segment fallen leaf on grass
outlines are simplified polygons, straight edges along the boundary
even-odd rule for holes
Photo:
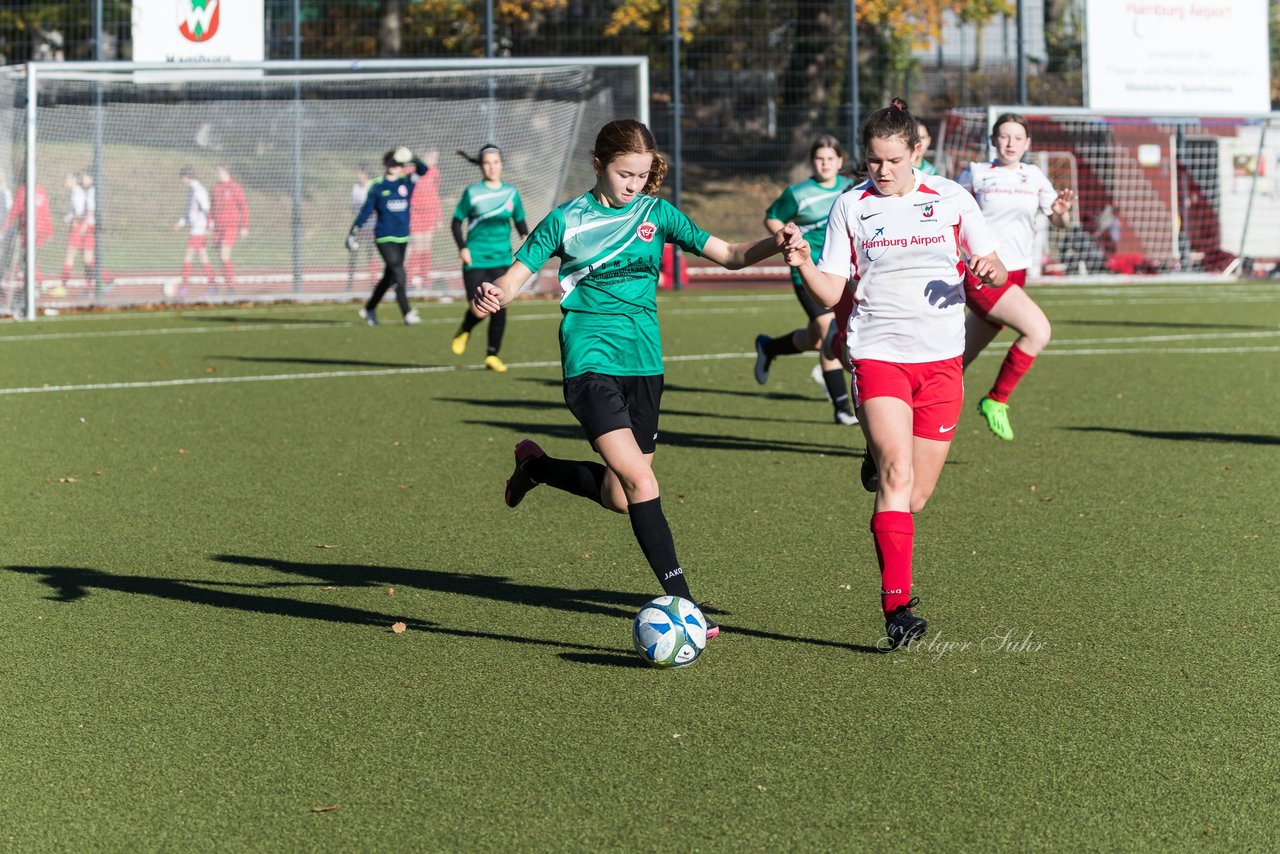
[[[397,634],[403,633],[406,631],[407,627],[404,622],[396,622],[391,627],[392,631]]]
[[[314,807],[310,810],[314,813],[320,813],[338,810],[341,804],[333,804],[331,805]]]
[[[390,596],[394,596],[395,594],[395,588],[390,586],[387,590],[387,595]]]
[[[315,547],[319,549],[331,549],[339,547],[338,545],[334,544],[325,544],[317,544]]]
[[[399,487],[402,490],[407,490],[411,488],[412,488],[412,484],[400,484]]]
[[[205,373],[210,374],[216,373],[217,367],[209,366],[205,368]]]
[[[75,476],[68,476],[59,478],[59,483],[76,483],[80,482],[80,478]]]
[[[180,455],[184,455],[188,453],[187,449],[183,448],[179,448],[178,450],[178,454]]]
[[[322,587],[322,590],[335,590],[340,589],[339,587],[332,585],[327,585]]]

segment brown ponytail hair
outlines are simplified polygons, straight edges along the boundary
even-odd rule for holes
[[[630,119],[613,120],[603,126],[596,137],[593,153],[597,173],[618,157],[633,154],[648,154],[653,156],[652,167],[642,193],[652,195],[658,191],[668,171],[667,162],[658,151],[656,141],[650,129],[641,122]]]
[[[474,157],[464,150],[459,149],[454,152],[474,165],[478,166],[482,165],[483,157],[486,152],[491,151],[497,152],[501,160],[502,153],[498,146],[490,143],[482,146]]]
[[[907,102],[900,98],[894,98],[890,106],[872,113],[862,127],[862,146],[864,154],[870,147],[871,140],[901,137],[909,150],[913,152],[920,141],[919,130],[919,123],[909,112]]]

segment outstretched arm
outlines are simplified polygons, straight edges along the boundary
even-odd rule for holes
[[[1075,191],[1071,189],[1065,189],[1060,191],[1052,206],[1052,212],[1049,219],[1054,226],[1061,228],[1069,227],[1071,223],[1071,213],[1075,198]]]
[[[513,262],[506,272],[494,282],[480,284],[476,296],[471,303],[471,310],[475,315],[482,317],[495,313],[513,300],[523,286],[531,277],[533,272],[519,260]]]
[[[772,236],[755,242],[746,242],[730,244],[715,236],[709,238],[700,254],[704,257],[730,270],[735,270],[750,266],[785,250],[793,251],[804,240],[797,225],[790,222]]]

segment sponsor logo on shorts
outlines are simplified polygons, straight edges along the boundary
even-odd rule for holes
[[[949,427],[940,425],[939,430],[940,433],[947,433],[953,431],[957,425],[954,424]]]
[[[636,234],[641,240],[647,243],[651,242],[656,232],[656,224],[646,220],[637,227]]]

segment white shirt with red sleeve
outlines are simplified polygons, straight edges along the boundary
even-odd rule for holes
[[[973,194],[987,221],[999,236],[998,255],[1008,270],[1030,269],[1033,260],[1036,216],[1038,211],[1050,217],[1057,193],[1048,178],[1040,168],[1032,164],[1020,163],[1010,167],[1002,167],[993,162],[970,163],[957,179],[958,183]]]
[[[948,359],[964,354],[964,257],[988,255],[996,249],[997,241],[972,196],[952,180],[914,170],[915,188],[903,196],[883,196],[869,179],[842,195],[834,204],[828,220],[826,241],[818,270],[854,281],[857,309],[849,324],[849,346],[852,359],[872,359],[903,363],[921,363]]]

